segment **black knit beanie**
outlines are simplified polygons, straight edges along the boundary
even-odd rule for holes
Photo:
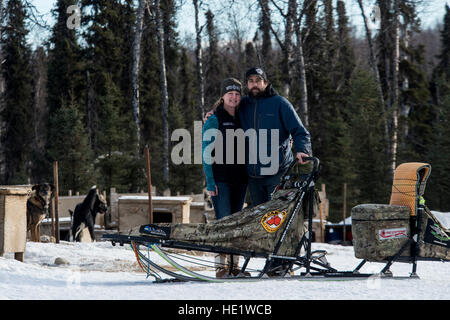
[[[234,78],[228,78],[224,80],[223,81],[221,87],[221,96],[222,96],[228,92],[232,91],[236,91],[240,93],[242,96],[242,85],[240,81]]]

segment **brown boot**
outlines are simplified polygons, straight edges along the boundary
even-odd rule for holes
[[[232,272],[231,272],[233,276],[238,276],[249,277],[251,276],[249,272],[245,271],[241,273],[241,269],[239,266],[239,262],[240,256],[235,255],[234,254],[232,258],[233,260],[233,267]],[[231,260],[231,255],[230,258]]]
[[[236,276],[245,277],[250,277],[251,275],[250,273],[246,271],[243,272],[242,273],[240,268],[236,268],[238,269],[233,269],[232,271],[232,275],[236,277]]]
[[[215,262],[216,278],[223,278],[228,276],[229,274],[229,269],[226,263],[226,255],[222,254],[219,254],[215,256]]]
[[[220,268],[216,268],[216,278],[225,278],[229,277],[229,270],[228,268],[218,267]]]

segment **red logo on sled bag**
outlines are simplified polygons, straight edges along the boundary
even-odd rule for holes
[[[378,230],[379,240],[386,240],[400,238],[405,238],[409,235],[407,235],[407,230],[404,226],[404,228],[402,228],[384,229]]]
[[[272,233],[278,230],[283,223],[285,219],[287,214],[286,211],[280,211],[276,210],[265,214],[261,219],[261,223],[264,228],[267,232]]]

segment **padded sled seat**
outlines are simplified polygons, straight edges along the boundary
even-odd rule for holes
[[[395,205],[406,206],[410,208],[412,217],[416,215],[420,199],[424,193],[427,180],[431,173],[431,167],[428,163],[411,162],[409,163],[404,163],[398,166],[395,170],[390,201],[390,205]]]

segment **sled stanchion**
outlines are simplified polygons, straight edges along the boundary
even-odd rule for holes
[[[309,189],[309,193],[308,224],[308,233],[307,252],[306,271],[308,275],[310,271],[311,255],[312,235],[312,224],[314,208],[313,209],[314,202],[313,204],[314,198],[314,186],[310,186]]]
[[[240,274],[241,273],[243,274],[245,271],[250,260],[250,259],[249,255],[248,257],[245,257],[245,260],[242,267],[241,268]]]
[[[366,259],[363,259],[361,263],[353,270],[353,273],[359,273],[359,270],[364,266],[367,261]]]
[[[411,277],[418,277],[417,272],[416,274],[417,268],[417,256],[419,255],[419,251],[420,235],[422,230],[422,226],[421,222],[424,209],[422,205],[420,205],[417,211],[416,224],[416,237],[414,245],[413,250],[413,265],[412,270]]]

